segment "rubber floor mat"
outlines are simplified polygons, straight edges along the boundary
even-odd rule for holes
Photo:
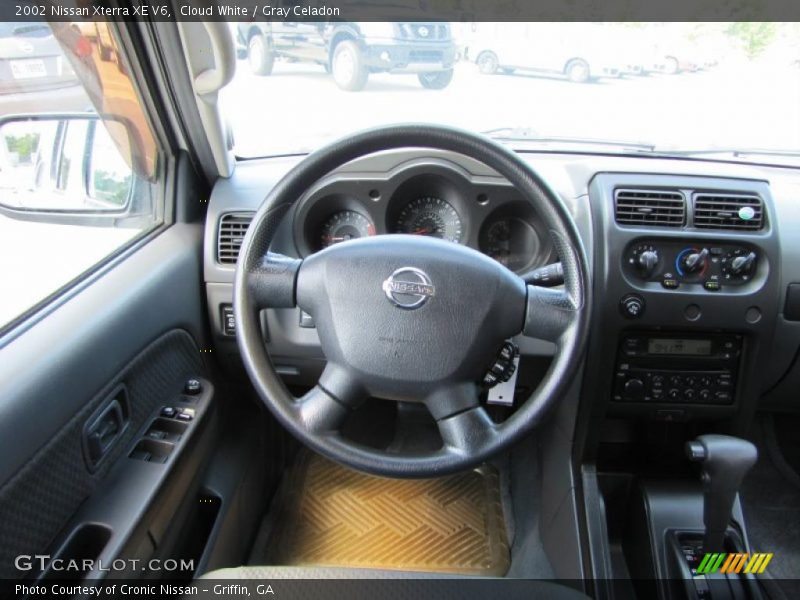
[[[497,473],[489,467],[436,479],[406,480],[381,478],[350,470],[310,452],[303,452],[295,463],[278,508],[276,527],[269,543],[268,560],[270,564],[336,566],[427,571],[498,576],[506,574],[510,560]]]

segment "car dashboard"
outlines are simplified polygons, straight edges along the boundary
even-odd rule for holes
[[[800,230],[800,184],[794,169],[710,161],[625,156],[526,152],[520,155],[541,175],[571,212],[583,240],[592,275],[594,302],[582,385],[581,402],[587,421],[632,416],[653,420],[684,422],[712,418],[745,419],[750,417],[764,391],[769,391],[765,402],[792,402],[782,385],[800,378],[794,359],[800,343],[800,285],[800,248],[791,232]],[[280,225],[272,249],[285,255],[305,257],[329,245],[359,237],[397,233],[435,236],[475,248],[521,274],[558,260],[541,218],[507,181],[484,165],[458,154],[414,148],[379,153],[358,159],[312,185]],[[233,177],[216,183],[206,221],[204,271],[211,322],[219,356],[234,371],[241,372],[232,307],[232,289],[237,253],[250,219],[271,188],[301,157],[276,157],[239,162]],[[325,363],[311,317],[298,309],[275,309],[262,312],[262,332],[277,369],[289,385],[312,385]],[[519,337],[521,355],[546,362],[557,348],[549,342]]]

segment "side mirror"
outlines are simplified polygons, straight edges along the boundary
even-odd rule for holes
[[[130,204],[133,187],[134,176],[130,161],[132,147],[127,128],[121,122],[101,119],[98,115],[79,113],[73,114],[12,115],[0,118],[0,208],[15,212],[86,214],[111,213],[118,215],[126,212]]]

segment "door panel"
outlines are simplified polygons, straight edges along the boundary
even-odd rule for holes
[[[193,225],[175,225],[164,230],[82,289],[76,290],[72,297],[0,349],[0,439],[4,440],[0,467],[0,578],[19,576],[14,570],[15,555],[43,553],[52,546],[83,502],[104,485],[104,478],[124,455],[152,412],[179,393],[187,377],[204,375],[202,347],[204,332],[200,290],[201,227]],[[122,383],[126,391],[128,424],[93,473],[84,458],[84,425]]]

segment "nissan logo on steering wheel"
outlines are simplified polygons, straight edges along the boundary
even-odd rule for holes
[[[421,270],[413,267],[403,267],[393,272],[391,276],[383,282],[382,288],[389,300],[398,307],[406,309],[415,309],[421,307],[431,297],[435,296],[435,289],[428,275]]]

